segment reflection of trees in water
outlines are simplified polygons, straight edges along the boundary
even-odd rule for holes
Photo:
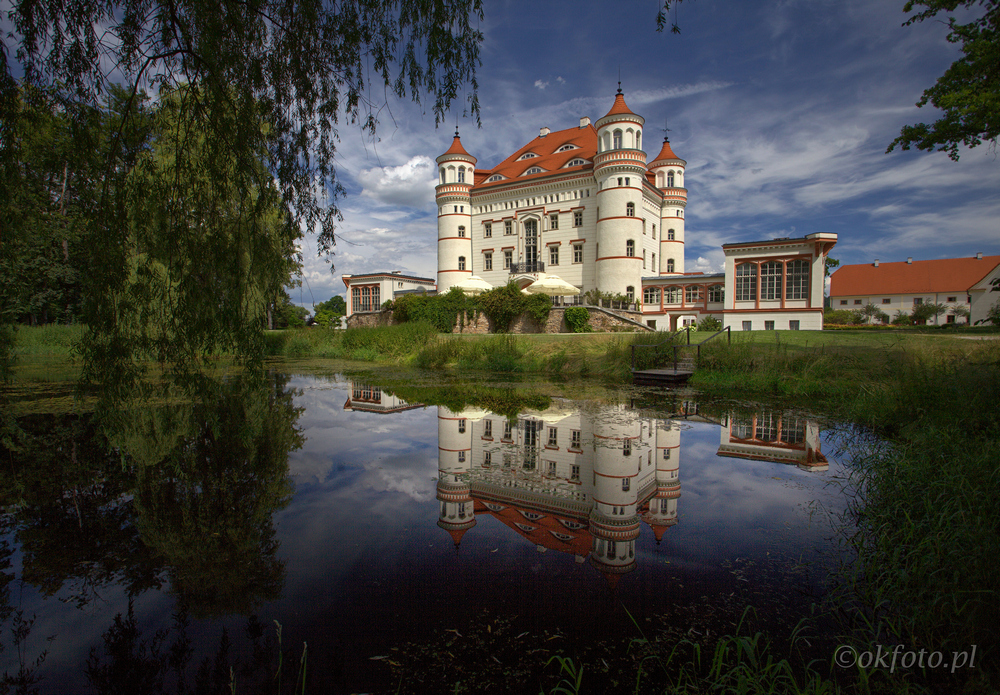
[[[277,544],[271,516],[289,502],[292,491],[287,464],[288,453],[303,443],[296,422],[301,411],[294,407],[285,377],[271,376],[267,382],[252,384],[237,379],[203,383],[198,398],[132,411],[129,416],[108,419],[121,425],[104,439],[90,415],[37,415],[20,419],[21,435],[16,448],[0,448],[5,464],[0,472],[0,500],[9,511],[4,520],[14,529],[23,553],[22,579],[49,597],[68,588],[77,605],[89,604],[103,585],[121,584],[130,597],[160,586],[167,575],[183,606],[196,616],[248,611],[259,602],[277,597],[283,582],[283,564],[276,558]],[[11,548],[0,548],[0,564],[9,562]]]
[[[215,398],[203,399],[191,406],[191,428],[159,463],[138,466],[134,505],[142,538],[147,545],[156,550],[170,568],[172,586],[184,607],[197,617],[250,611],[261,601],[278,598],[284,580],[284,564],[276,558],[277,545],[271,516],[290,502],[292,491],[287,462],[288,452],[301,446],[303,438],[295,423],[301,411],[292,405],[292,393],[284,389],[287,377],[272,377],[274,388],[248,390],[239,382],[219,384]],[[139,420],[138,428],[163,424],[152,416]]]

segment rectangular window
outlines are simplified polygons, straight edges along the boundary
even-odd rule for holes
[[[951,324],[955,323],[955,315],[951,314],[950,314],[946,316],[946,323]]]
[[[574,211],[574,227],[581,227],[583,224],[583,215],[582,211]]]
[[[549,264],[555,266],[559,264],[559,247],[554,245],[549,247]]]
[[[458,259],[458,270],[462,271],[466,270],[466,260],[464,256],[460,256]]]
[[[956,302],[957,298],[958,297],[952,296],[948,297],[947,296],[947,302]]]
[[[630,487],[630,478],[623,478],[622,481],[622,491],[629,491]]]
[[[492,438],[492,422],[487,419],[484,422],[484,433],[483,437]]]
[[[689,286],[685,288],[685,302],[688,304],[701,303],[703,300],[703,288],[700,286]]]
[[[466,430],[466,426],[467,422],[466,419],[460,419],[458,422],[458,432],[463,434]]]
[[[581,430],[571,430],[571,442],[570,446],[574,449],[581,449]]]
[[[488,452],[484,452],[483,467],[490,467],[491,465],[492,452],[486,451]]]
[[[573,263],[583,263],[583,244],[573,244]]]
[[[458,462],[460,463],[464,463],[466,459],[466,452],[464,451],[459,451],[458,454]]]
[[[571,465],[571,480],[575,481],[579,481],[580,477],[580,465]]]
[[[708,301],[714,303],[722,303],[724,300],[724,285],[716,285],[709,288],[708,295]]]
[[[764,322],[765,326],[764,325],[765,330],[774,330],[775,326],[775,322],[772,320],[770,321],[766,321]]]
[[[786,299],[808,299],[809,265],[808,261],[801,259],[791,261],[786,264]]]
[[[855,305],[860,305],[862,304],[862,300],[860,299],[855,299],[854,302]]]
[[[493,269],[492,260],[492,253],[484,253],[484,270],[489,271]]]
[[[839,303],[841,305],[847,305],[847,300],[840,300]]]
[[[512,222],[509,220],[505,221],[504,222],[504,234],[507,235],[512,235]]]
[[[465,230],[466,232],[465,226],[459,226],[458,229],[458,237],[463,238],[465,237]]]
[[[643,269],[644,271],[647,267],[647,254],[645,249],[643,249]]]
[[[760,300],[781,300],[781,284],[782,264],[779,262],[769,262],[761,265],[760,270]]]
[[[796,331],[800,329],[800,324],[799,320],[790,320],[789,323],[789,330],[794,330]]]
[[[757,266],[749,262],[736,266],[736,301],[752,301],[756,299]]]
[[[913,300],[913,304],[914,306],[918,306],[923,304],[923,298],[914,298]]]
[[[512,251],[508,250],[504,252],[504,269],[510,269],[512,264]]]
[[[752,321],[742,321],[742,330],[745,331],[751,331],[752,329]]]
[[[891,304],[891,299],[889,298],[883,298],[882,300],[882,304]]]
[[[548,430],[548,440],[547,445],[551,447],[557,447],[557,428],[550,427]]]
[[[558,221],[558,214],[551,214],[549,220],[550,218],[550,230],[556,230],[559,228]]]
[[[555,461],[549,461],[547,466],[548,470],[548,477],[555,478],[557,474],[557,465]]]
[[[626,240],[626,256],[631,257],[635,257],[635,244],[633,240]]]
[[[665,460],[670,460],[671,458],[671,450],[668,448],[664,448],[662,458]]]
[[[512,440],[512,431],[510,422],[506,421],[504,424],[503,439],[506,440]]]
[[[658,305],[660,298],[660,288],[656,287],[646,287],[643,291],[643,301],[644,305]]]
[[[484,237],[489,238],[492,236],[492,227],[491,223],[485,223],[484,226]]]

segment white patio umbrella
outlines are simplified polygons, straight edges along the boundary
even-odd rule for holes
[[[580,294],[580,290],[557,276],[542,273],[537,280],[525,288],[525,291],[531,294],[545,294],[551,296],[561,296],[576,295]]]
[[[456,285],[467,295],[476,295],[493,289],[493,287],[479,276],[472,275],[462,280]]]

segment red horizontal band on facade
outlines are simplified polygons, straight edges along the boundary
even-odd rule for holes
[[[727,314],[765,313],[800,313],[804,312],[821,313],[825,312],[823,308],[810,308],[806,307],[798,308],[793,308],[788,307],[784,308],[762,308],[744,309],[728,308],[725,310]],[[790,301],[806,301],[804,300],[787,300]]]
[[[608,257],[602,257],[595,259],[598,261],[608,260],[615,259],[627,259],[640,261],[642,260],[641,256],[612,256]]]
[[[439,451],[457,452],[470,451],[471,451],[471,446],[470,448],[460,449],[449,449],[441,447],[439,447]]]
[[[488,248],[486,249],[481,249],[482,254],[483,253],[492,252],[496,249],[492,248]]]
[[[596,222],[603,222],[609,220],[623,219],[630,220],[635,220],[641,222],[645,219],[640,216],[608,216],[610,217],[599,218]]]
[[[444,241],[453,240],[457,240],[468,241],[471,243],[471,237],[439,237],[438,241],[440,242]]]
[[[458,212],[460,213],[451,212],[453,213],[447,213],[439,214],[439,218],[451,216],[471,217],[473,213],[464,213]]]
[[[462,272],[472,274],[472,270],[461,270],[455,269],[453,270],[441,270],[437,271],[440,273],[451,272]]]
[[[582,244],[586,242],[586,240],[584,239],[574,239],[569,241],[570,244]]]
[[[558,246],[562,244],[562,242],[560,241],[556,241],[554,242],[546,242],[545,246]]]

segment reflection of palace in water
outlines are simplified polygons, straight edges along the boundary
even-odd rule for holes
[[[703,414],[695,401],[682,401],[664,417],[649,417],[625,405],[581,407],[572,401],[555,401],[546,411],[524,411],[515,420],[473,407],[457,412],[438,405],[439,472],[436,497],[440,503],[438,525],[452,536],[456,546],[482,515],[491,515],[543,551],[552,550],[572,554],[578,562],[588,561],[611,580],[636,568],[635,544],[643,525],[650,527],[658,544],[670,527],[678,523],[679,476],[681,431],[687,421],[720,425],[721,439],[718,455],[795,464],[811,470],[826,470],[826,459],[820,452],[818,425],[788,414],[766,411],[748,415]],[[386,413],[417,407],[370,386],[355,384],[344,409]]]

